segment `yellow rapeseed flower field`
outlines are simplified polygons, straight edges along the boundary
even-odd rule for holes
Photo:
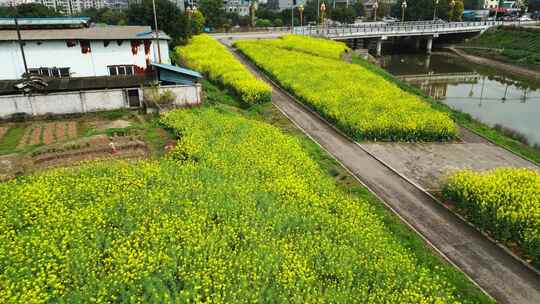
[[[472,223],[482,230],[486,231],[498,240],[508,244],[517,243],[522,250],[526,258],[536,266],[540,267],[540,174],[532,169],[500,168],[485,172],[474,172],[469,170],[459,171],[450,176],[443,189],[445,196],[456,204],[460,212],[464,214]]]
[[[193,36],[190,41],[186,46],[180,46],[175,49],[175,54],[180,61],[187,66],[203,73],[213,81],[217,82],[226,87],[239,96],[242,102],[248,105],[267,102],[271,101],[271,88],[265,83],[255,78],[226,48],[213,38],[205,34]]]
[[[346,63],[335,58],[347,48],[341,43],[303,37],[293,36],[281,40],[236,41],[235,46],[286,89],[293,93],[304,103],[316,111],[347,134],[358,140],[405,141],[445,141],[457,137],[457,127],[448,115],[431,108],[429,104],[417,96],[404,91],[380,76],[358,65]]]
[[[177,133],[180,139],[173,152],[160,161],[96,163],[69,169],[58,169],[0,184],[0,303],[92,302],[97,303],[126,302],[157,303],[331,303],[450,303],[467,302],[449,281],[442,269],[425,265],[389,231],[367,202],[350,198],[339,190],[302,148],[297,140],[262,122],[246,119],[222,109],[201,108],[168,112],[162,122]]]

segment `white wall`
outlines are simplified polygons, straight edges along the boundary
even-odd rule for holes
[[[34,116],[50,114],[66,114],[81,113],[125,108],[129,107],[126,91],[125,89],[110,89],[108,90],[101,90],[74,92],[65,92],[53,93],[45,95],[35,95],[31,96],[17,95],[0,96],[0,118],[9,118],[11,114],[20,113],[24,113]],[[194,85],[179,85],[160,87],[161,91],[168,89],[172,91],[176,96],[175,105],[180,107],[184,106],[200,104],[202,102],[201,95],[201,84]],[[138,88],[141,102],[143,98],[142,90]]]
[[[24,47],[28,68],[53,67],[69,67],[73,77],[104,76],[110,75],[107,66],[112,65],[134,65],[146,69],[146,56],[144,52],[144,44],[141,44],[136,55],[132,53],[130,40],[123,40],[121,46],[118,45],[116,40],[111,40],[106,48],[104,45],[104,41],[90,41],[91,51],[83,55],[79,42],[73,47],[68,47],[65,41],[26,41]],[[2,41],[0,44],[0,80],[11,79],[19,79],[24,72],[24,66],[19,46],[16,41]],[[162,63],[170,63],[167,41],[161,39],[160,43]],[[153,40],[150,49],[149,58],[151,62],[157,61],[157,48]]]

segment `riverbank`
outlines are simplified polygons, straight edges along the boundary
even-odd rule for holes
[[[485,57],[523,66],[526,68],[536,69],[540,70],[540,28],[517,26],[501,26],[489,29],[480,35],[472,39],[465,42],[462,46],[469,47],[479,47],[493,49],[498,49],[501,51],[488,51],[475,54]]]
[[[523,67],[516,64],[508,63],[497,60],[475,55],[469,53],[470,51],[454,47],[449,47],[448,50],[449,50],[470,62],[481,65],[485,65],[493,68],[503,70],[511,74],[522,77],[528,77],[532,78],[536,80],[540,80],[540,70],[536,70]]]
[[[539,165],[540,162],[540,150],[532,147],[512,138],[501,130],[493,128],[473,118],[471,115],[455,110],[441,102],[436,101],[418,88],[400,80],[379,66],[369,63],[359,57],[353,56],[352,62],[360,65],[380,75],[386,79],[394,83],[404,90],[418,95],[422,97],[427,101],[431,103],[434,108],[449,114],[456,123],[478,134],[492,142]]]

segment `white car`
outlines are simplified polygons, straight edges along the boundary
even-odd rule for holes
[[[524,15],[520,17],[519,16],[518,21],[532,21],[532,20],[529,16],[525,15]]]

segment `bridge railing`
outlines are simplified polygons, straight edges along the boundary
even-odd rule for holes
[[[411,33],[418,34],[430,34],[450,32],[465,30],[480,30],[499,25],[518,25],[523,23],[516,21],[488,21],[454,22],[416,22],[376,23],[357,24],[342,26],[313,26],[295,27],[294,32],[298,34],[332,37],[354,35],[356,34],[375,35]]]

